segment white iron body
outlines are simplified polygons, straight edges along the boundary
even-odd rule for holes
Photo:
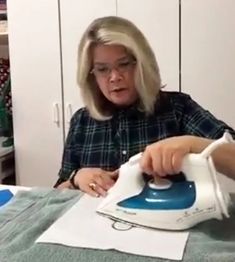
[[[210,154],[220,145],[226,143],[233,142],[232,137],[226,132],[223,137],[210,144],[201,154],[189,154],[184,157],[182,167],[182,172],[186,175],[186,180],[194,182],[196,191],[196,197],[194,202],[190,207],[181,209],[170,209],[166,210],[152,209],[137,209],[122,207],[117,205],[119,202],[140,194],[146,183],[143,178],[142,171],[139,164],[141,153],[130,158],[128,162],[122,165],[119,172],[119,177],[114,186],[109,191],[107,195],[98,207],[96,211],[100,214],[107,216],[114,220],[133,225],[157,229],[174,230],[182,230],[187,229],[203,221],[215,218],[221,220],[224,216],[229,218],[228,208],[230,201],[229,194],[223,191],[218,181],[218,174],[215,168]],[[158,185],[150,182],[149,186],[158,190],[168,190],[171,186],[171,181],[164,179],[160,179]],[[145,201],[155,201],[149,199],[145,199]]]

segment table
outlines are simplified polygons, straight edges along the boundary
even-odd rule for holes
[[[0,262],[40,262],[44,261],[51,262],[118,262],[122,261],[129,262],[165,262],[170,260],[139,256],[123,253],[113,250],[100,250],[80,248],[66,247],[61,245],[47,244],[36,244],[35,240],[60,216],[76,201],[79,201],[80,193],[75,190],[69,190],[65,191],[48,188],[33,188],[29,190],[27,189],[17,193],[15,199],[15,203],[11,203],[5,212],[0,212]],[[235,206],[231,210],[231,218],[222,223],[216,220],[207,221],[195,227],[191,231],[184,255],[183,262],[205,261],[210,262],[234,262],[235,252]],[[25,188],[9,186],[8,189],[17,191]],[[7,188],[4,184],[0,188]]]

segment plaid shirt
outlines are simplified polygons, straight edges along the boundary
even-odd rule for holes
[[[177,92],[169,92],[161,91],[153,114],[148,116],[144,113],[139,111],[134,107],[117,110],[111,120],[102,121],[98,121],[90,117],[88,112],[84,107],[77,111],[71,119],[71,123],[64,150],[61,171],[60,169],[59,175],[61,182],[67,180],[73,170],[85,167],[99,167],[106,170],[114,170],[118,168],[132,156],[144,150],[147,145],[168,137],[184,135],[192,135],[216,139],[222,136],[226,129],[230,130],[234,138],[235,136],[234,130],[223,122],[215,118],[212,114],[201,107],[186,94]]]

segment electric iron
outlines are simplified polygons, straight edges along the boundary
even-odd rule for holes
[[[156,182],[151,181],[145,182],[139,163],[142,154],[140,153],[132,157],[124,164],[120,167],[119,176],[114,186],[109,190],[107,195],[97,208],[97,212],[112,219],[129,225],[156,229],[175,230],[182,230],[187,229],[203,221],[215,218],[220,220],[224,217],[229,217],[228,209],[230,202],[229,194],[224,191],[218,181],[218,174],[215,168],[212,160],[211,153],[220,145],[226,143],[234,142],[230,134],[224,133],[223,137],[211,143],[204,151],[199,154],[189,154],[184,157],[182,165],[182,171],[186,177],[185,181],[173,182],[170,180],[161,178]]]

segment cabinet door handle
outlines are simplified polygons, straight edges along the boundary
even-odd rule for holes
[[[53,122],[57,124],[59,124],[59,107],[58,103],[54,103],[53,106]]]
[[[67,123],[69,124],[73,114],[72,105],[71,103],[68,103],[66,107],[67,116],[66,114]]]

